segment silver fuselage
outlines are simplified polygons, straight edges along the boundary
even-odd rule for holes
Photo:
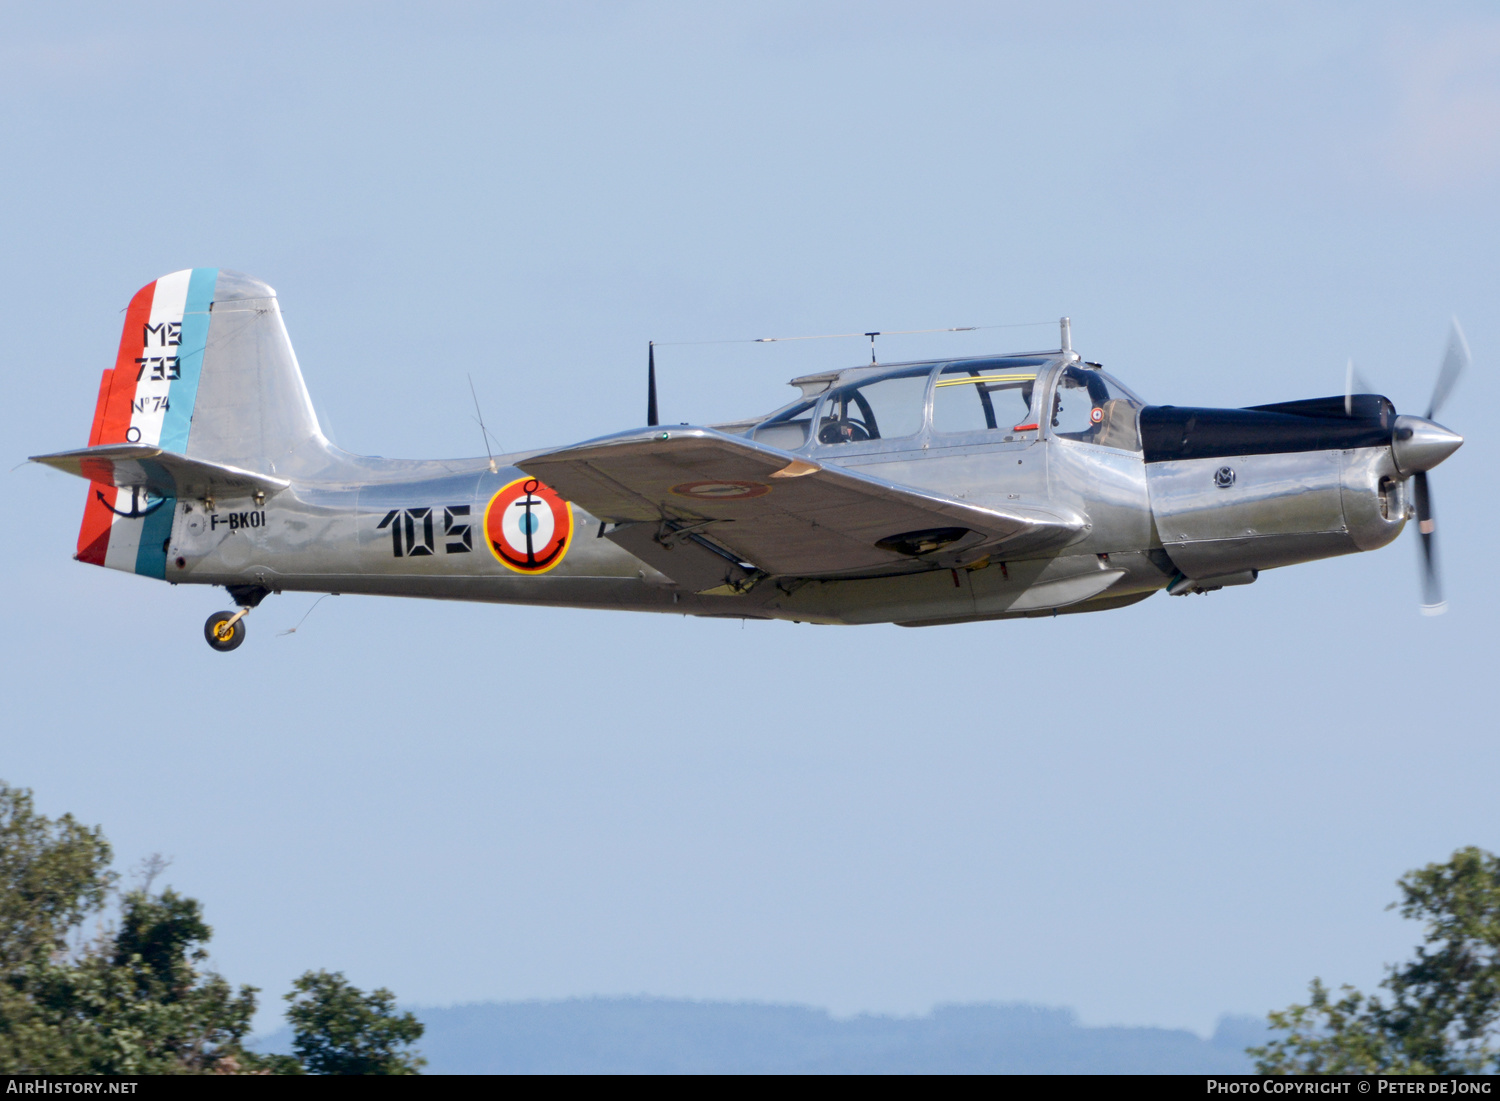
[[[931,426],[930,408],[920,431],[905,438],[824,445],[813,439],[789,453],[989,508],[1035,509],[1084,518],[1073,542],[1038,554],[994,555],[954,568],[922,567],[875,576],[822,579],[768,577],[732,596],[693,592],[607,538],[608,525],[572,504],[573,539],[553,568],[537,573],[517,573],[484,546],[484,511],[500,489],[528,476],[520,467],[534,451],[491,460],[403,461],[354,456],[329,448],[324,463],[304,464],[287,489],[262,499],[168,500],[173,514],[167,547],[166,581],[269,590],[353,593],[851,624],[887,621],[915,625],[1114,608],[1138,601],[1158,590],[1202,591],[1254,579],[1255,571],[1384,546],[1399,535],[1410,511],[1405,485],[1387,444],[1150,460],[1137,432],[1134,446],[1108,446],[1060,437],[1043,418],[1036,431],[998,440],[995,433],[939,434]],[[1044,394],[1075,355],[1055,353],[1035,382]],[[866,367],[833,380],[879,373]]]

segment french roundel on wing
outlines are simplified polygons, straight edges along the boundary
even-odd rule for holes
[[[552,489],[534,478],[522,478],[507,484],[493,496],[486,510],[484,522],[486,541],[495,557],[512,570],[523,573],[542,573],[556,566],[566,553],[573,534],[573,521],[570,506]]]

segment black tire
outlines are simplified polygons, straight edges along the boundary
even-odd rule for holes
[[[208,644],[217,651],[226,652],[236,649],[243,641],[246,633],[244,616],[237,619],[228,630],[227,638],[221,635],[222,625],[235,617],[235,612],[224,611],[215,613],[209,617],[205,624],[204,633]]]

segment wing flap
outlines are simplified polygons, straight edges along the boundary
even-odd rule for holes
[[[143,444],[110,444],[31,457],[30,461],[41,463],[102,485],[145,490],[149,494],[160,497],[233,499],[259,493],[270,496],[288,487],[288,481],[231,466],[194,459]]]
[[[696,532],[770,574],[801,577],[840,576],[929,568],[979,557],[989,549],[1063,545],[1084,529],[1083,519],[1041,512],[992,510],[913,487],[895,484],[838,466],[816,464],[763,444],[702,427],[626,433],[535,456],[518,465],[594,515],[617,523],[669,521],[692,526]]]
[[[732,591],[750,577],[750,573],[735,561],[735,557],[689,531],[675,530],[672,522],[628,522],[614,527],[604,536],[689,591],[702,592],[728,586]]]

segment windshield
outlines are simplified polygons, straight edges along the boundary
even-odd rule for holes
[[[809,438],[811,422],[811,412],[818,400],[814,398],[797,402],[752,428],[748,434],[753,439],[784,450],[794,450],[806,444]]]

